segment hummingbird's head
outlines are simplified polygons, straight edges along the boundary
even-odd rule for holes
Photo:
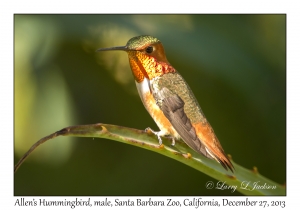
[[[115,47],[109,48],[101,48],[96,51],[104,51],[119,50],[126,51],[128,54],[130,64],[134,77],[137,82],[142,82],[145,77],[150,80],[155,77],[160,76],[166,73],[175,72],[175,69],[171,66],[166,57],[162,43],[156,38],[148,35],[144,35],[140,36],[134,37],[127,42],[126,46]]]

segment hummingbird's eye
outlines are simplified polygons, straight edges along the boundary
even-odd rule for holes
[[[153,46],[149,46],[146,48],[146,52],[149,53],[149,54],[153,52]]]

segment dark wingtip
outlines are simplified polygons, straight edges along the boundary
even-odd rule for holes
[[[234,173],[235,168],[234,167],[230,160],[227,158],[224,160],[222,160],[218,159],[220,164],[228,171],[229,168],[232,173]]]
[[[235,168],[234,167],[231,162],[229,161],[229,163],[226,163],[227,167],[231,170],[232,173],[234,173]],[[230,164],[229,164],[230,163]]]

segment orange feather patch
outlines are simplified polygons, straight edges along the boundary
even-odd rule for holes
[[[207,122],[201,122],[192,124],[196,131],[197,136],[205,146],[210,154],[214,157],[214,159],[221,163],[221,164],[227,166],[224,168],[228,168],[227,167],[231,170],[233,169],[233,166],[229,159],[222,148],[222,147],[210,124],[206,121]]]

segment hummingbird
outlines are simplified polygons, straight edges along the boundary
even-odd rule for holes
[[[213,129],[207,120],[194,95],[191,89],[187,83],[179,73],[167,60],[162,43],[155,37],[147,35],[142,35],[130,39],[125,46],[121,46],[106,48],[101,48],[96,51],[124,51],[128,53],[129,62],[139,95],[144,106],[157,125],[160,130],[156,132],[150,128],[145,129],[156,135],[161,146],[162,142],[161,137],[172,137],[172,146],[175,146],[175,141],[181,139],[191,148],[195,151],[210,159],[214,159],[223,166],[226,170],[230,169],[233,173],[234,168],[230,160],[224,151]]]

